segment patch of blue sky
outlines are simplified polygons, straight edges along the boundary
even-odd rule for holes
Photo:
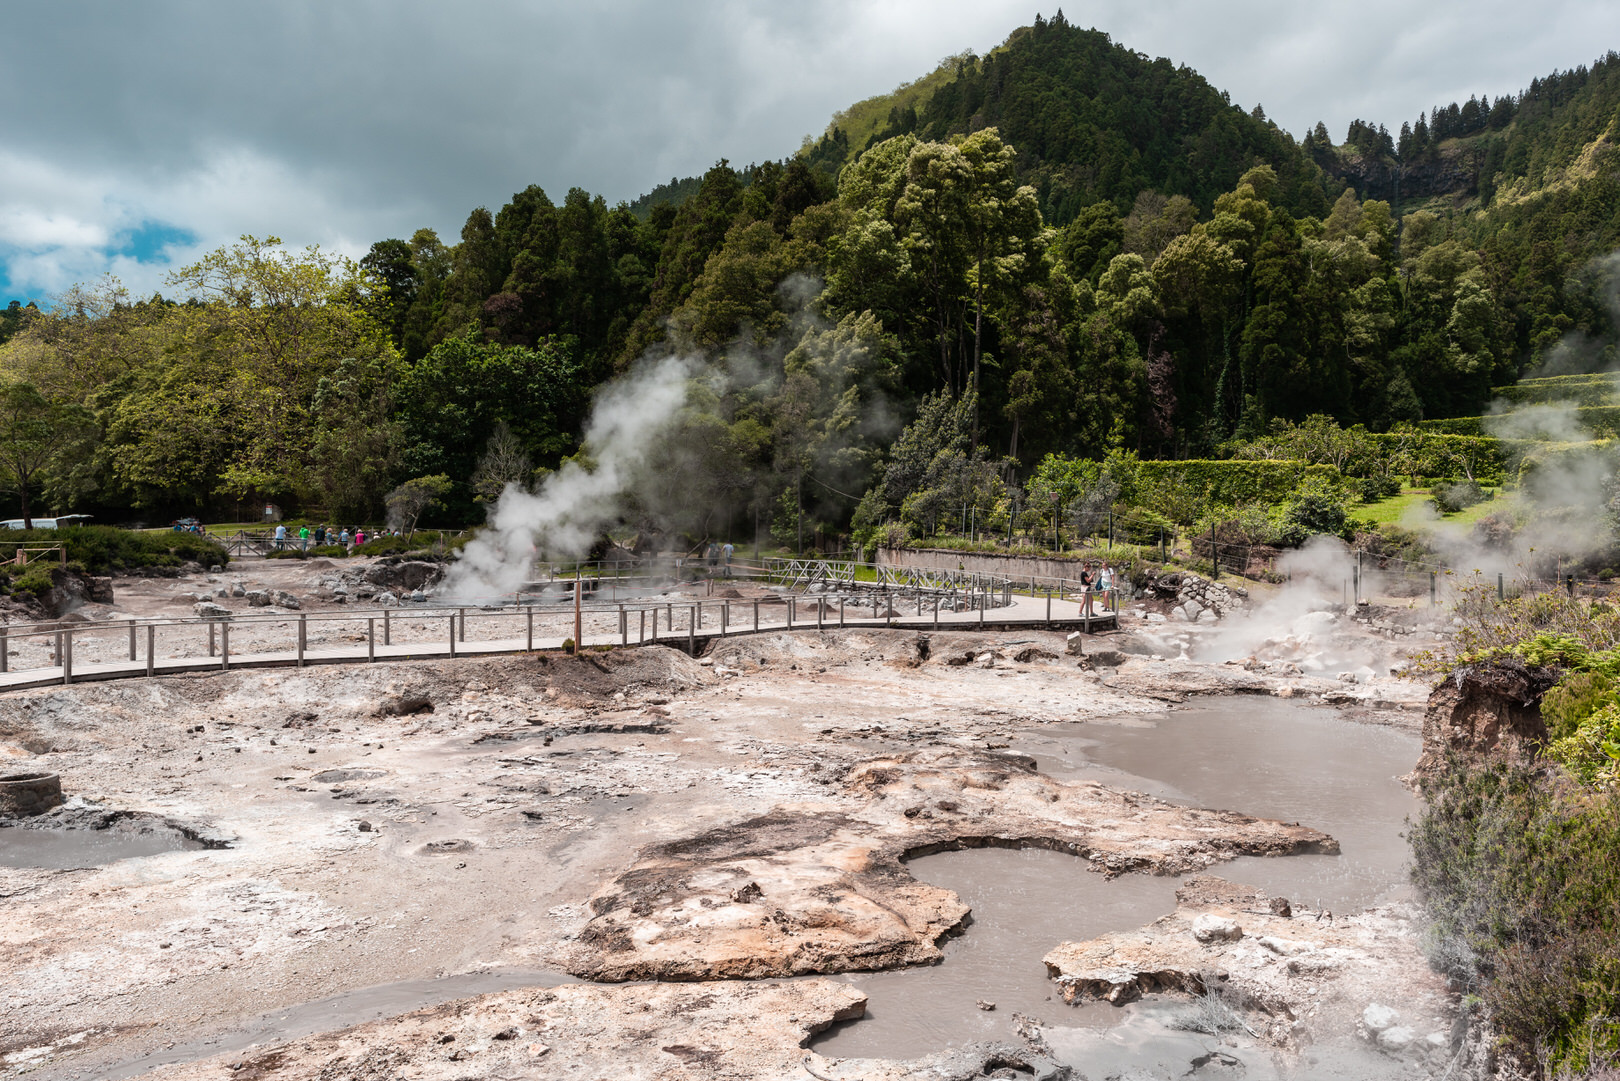
[[[89,251],[81,249],[69,258],[79,265],[101,263],[104,270],[112,270],[115,263],[167,267],[171,250],[188,247],[197,241],[196,233],[162,221],[146,220],[133,227],[116,232],[105,246]],[[50,253],[0,243],[0,307],[13,298],[48,306],[48,295],[56,290],[33,279],[39,257]],[[90,272],[82,280],[88,281],[100,276],[97,272]]]

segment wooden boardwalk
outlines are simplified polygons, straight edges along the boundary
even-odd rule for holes
[[[707,600],[587,609],[589,616],[617,615],[620,632],[583,634],[584,648],[663,644],[699,655],[717,640],[755,634],[854,628],[889,628],[913,631],[1108,630],[1117,628],[1116,614],[1104,610],[1100,598],[1089,617],[1078,602],[1058,597],[1014,596],[1011,605],[956,612],[924,610],[920,615],[857,615],[855,610],[831,611],[817,603],[814,617],[794,616],[792,606],[771,604],[768,619],[761,618],[759,604]],[[71,643],[65,653],[68,663],[0,672],[0,691],[94,681],[255,668],[291,667],[498,656],[564,648],[563,637],[534,637],[532,620],[526,635],[481,640],[458,640],[452,614],[447,635],[437,640],[398,643],[377,641],[376,625],[384,619],[384,609],[321,614],[322,619],[356,623],[370,630],[366,641],[358,645],[239,653],[230,651],[228,632],[221,635],[221,650],[216,654],[73,663]],[[440,616],[440,611],[387,610],[395,621]],[[80,624],[71,633],[120,630],[121,622]],[[163,625],[198,627],[199,620],[173,620]],[[573,613],[552,608],[540,613],[552,619]],[[660,616],[676,625],[658,630]]]

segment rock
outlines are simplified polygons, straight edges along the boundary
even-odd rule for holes
[[[1144,637],[1127,633],[1120,633],[1108,637],[1107,642],[1110,647],[1126,654],[1142,656],[1151,656],[1157,651],[1153,644]]]
[[[1291,904],[1287,898],[1279,897],[1272,897],[1269,902],[1269,910],[1272,914],[1285,918],[1291,918],[1292,914]]]
[[[996,1010],[996,1003],[992,1001],[982,1000],[976,1001],[976,1005],[979,1010],[988,1012]]]
[[[369,821],[363,820],[358,823],[357,828],[358,831],[364,833],[375,832],[375,827]]]
[[[383,697],[378,703],[374,713],[379,716],[401,716],[432,712],[434,708],[432,701],[427,696],[418,694],[391,694]]]
[[[1216,622],[1220,619],[1220,615],[1214,608],[1209,608],[1201,611],[1196,622],[1205,623],[1212,623]]]
[[[733,903],[745,904],[759,902],[763,897],[763,891],[756,881],[750,881],[743,886],[731,893],[730,898]]]
[[[1241,927],[1232,919],[1205,912],[1193,919],[1192,930],[1195,940],[1204,943],[1220,941],[1235,941],[1242,938],[1243,933]]]
[[[1306,953],[1315,952],[1316,947],[1310,943],[1274,936],[1264,936],[1256,939],[1257,944],[1279,956],[1290,957]]]
[[[216,589],[213,595],[214,599],[226,599],[228,596],[228,591],[222,587],[217,589]]]
[[[1410,1046],[1416,1039],[1416,1035],[1411,1029],[1401,1026],[1394,1026],[1379,1032],[1377,1036],[1377,1043],[1380,1048],[1392,1051],[1401,1051]]]
[[[424,592],[420,590],[415,590],[410,595],[410,600],[414,603],[425,603],[426,599],[426,596]]]
[[[1094,650],[1087,655],[1087,659],[1094,667],[1117,667],[1125,662],[1126,656],[1123,652],[1113,649],[1104,649],[1102,650]]]
[[[231,596],[235,598],[242,598],[246,596],[246,591],[244,587],[241,583],[236,583],[231,589]]]
[[[274,603],[278,606],[285,608],[296,610],[300,608],[301,604],[298,598],[293,594],[284,590],[277,590],[274,594]]]
[[[1056,660],[1058,656],[1037,646],[1027,646],[1014,654],[1013,660],[1019,663],[1035,663]]]
[[[364,575],[365,580],[375,585],[403,591],[408,590],[415,591],[436,583],[443,577],[444,569],[440,564],[422,561],[403,561],[392,563],[379,563],[367,569]]]
[[[223,571],[223,567],[217,564],[210,566],[209,571],[215,574],[221,573]]]
[[[230,610],[218,604],[210,602],[199,602],[193,606],[195,614],[199,617],[209,619],[227,619],[231,618]]]
[[[1066,652],[1070,655],[1083,655],[1085,651],[1083,635],[1079,632],[1073,632],[1068,635],[1066,641]]]
[[[383,592],[376,599],[377,604],[384,607],[390,607],[397,606],[399,602],[399,598],[392,592]]]
[[[1423,725],[1423,751],[1414,773],[1420,779],[1437,775],[1445,769],[1449,757],[1455,753],[1470,761],[1504,758],[1527,761],[1535,756],[1548,734],[1539,709],[1542,696],[1557,678],[1549,669],[1529,667],[1516,658],[1501,658],[1462,668],[1438,684],[1430,694]]]
[[[257,607],[268,607],[271,603],[271,597],[268,592],[261,590],[250,590],[244,594],[250,606]]]
[[[1400,1019],[1398,1011],[1374,1002],[1363,1009],[1362,1022],[1369,1032],[1378,1033],[1397,1025]]]

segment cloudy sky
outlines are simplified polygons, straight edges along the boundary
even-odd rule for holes
[[[144,0],[140,4],[62,0],[29,4],[6,2],[7,58],[0,70],[0,298],[41,297],[111,271],[139,293],[161,287],[167,269],[248,232],[363,254],[373,241],[430,225],[452,242],[472,206],[498,207],[515,191],[536,182],[556,198],[577,185],[618,202],[726,157],[738,164],[786,156],[838,109],[931,70],[942,57],[969,48],[982,53],[1053,6],[1041,0],[805,0],[795,3],[659,0],[477,0],[458,4],[409,0]],[[1518,91],[1534,76],[1588,62],[1620,44],[1620,5],[1611,0],[1543,0],[1536,4],[1464,0],[1101,0],[1064,9],[1069,21],[1101,29],[1132,49],[1191,65],[1247,108],[1257,102],[1296,137],[1321,118],[1338,139],[1354,116],[1397,126],[1435,103]]]

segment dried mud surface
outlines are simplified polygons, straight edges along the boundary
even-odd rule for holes
[[[911,878],[903,857],[954,845],[1035,843],[1077,853],[1101,873],[1189,871],[1234,855],[1327,846],[1312,829],[1171,805],[1143,795],[1044,777],[1005,744],[1048,723],[1144,717],[1195,694],[1270,694],[1329,701],[1347,687],[1330,679],[1132,655],[1102,666],[1067,655],[1064,635],[842,631],[768,634],[726,641],[700,660],[661,646],[607,653],[237,672],[81,685],[0,695],[0,766],[59,771],[76,822],[126,811],[194,824],[230,847],[170,853],[77,870],[0,867],[0,1076],[101,1077],[122,1063],[250,1024],[260,1015],[356,989],[482,970],[564,968],[608,981],[654,976],[695,982],[587,984],[490,994],[362,1025],[337,1015],[329,1033],[160,1069],[159,1077],[579,1077],[670,1077],[803,1077],[802,1058],[829,1076],[847,1076],[800,1046],[819,1028],[858,1009],[860,994],[832,981],[716,982],[716,976],[772,976],[929,961],[966,912],[955,895]],[[862,1064],[863,1078],[1044,1076],[1037,1037],[1026,1048],[964,1047],[923,1062]],[[1385,679],[1344,705],[1381,723],[1415,726],[1425,687]]]

